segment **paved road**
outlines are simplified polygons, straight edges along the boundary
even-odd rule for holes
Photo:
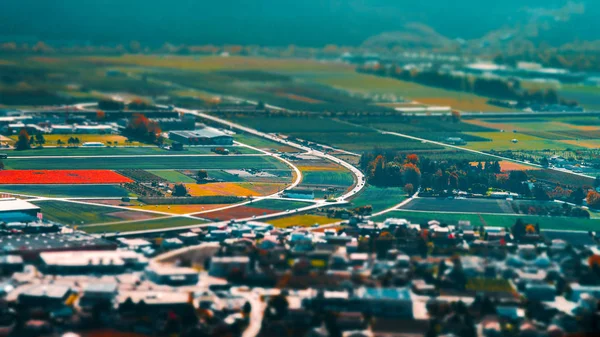
[[[238,221],[263,220],[294,214],[315,209],[320,207],[346,204],[348,199],[360,192],[365,186],[365,178],[362,172],[351,164],[331,155],[291,141],[225,120],[199,111],[180,108],[175,108],[175,110],[185,114],[189,114],[212,121],[230,128],[240,130],[244,132],[298,149],[314,156],[322,158],[336,163],[351,171],[354,176],[355,182],[354,187],[349,191],[339,197],[333,202],[328,202],[324,200],[317,201],[310,205],[296,209],[276,213],[237,219]],[[160,233],[170,231],[177,231],[207,226],[208,224],[194,225],[152,230],[144,230],[117,234],[113,233],[104,234],[106,237],[117,236],[135,236]],[[272,156],[282,161],[292,168],[296,174],[296,179],[287,189],[296,187],[302,181],[302,173],[292,162],[278,155],[273,154],[267,151],[244,144],[238,144],[251,148],[264,154]],[[280,198],[278,193],[273,195],[253,199],[245,202],[227,206],[217,209],[196,213],[185,214],[180,216],[197,218],[200,214],[242,206],[258,200]],[[95,103],[84,103],[75,105],[82,110],[95,105]],[[342,152],[352,155],[358,155],[350,152],[344,151]],[[228,224],[227,220],[216,224]],[[159,108],[169,108],[166,106],[162,106],[158,105]],[[164,212],[155,212],[159,214]]]

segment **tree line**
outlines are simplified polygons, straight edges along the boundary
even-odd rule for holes
[[[378,65],[373,67],[363,66],[357,68],[358,72],[374,74],[374,75],[390,77],[401,80],[413,82],[428,86],[456,91],[473,93],[479,95],[502,100],[513,100],[523,104],[527,103],[548,104],[562,104],[572,106],[576,106],[577,102],[561,99],[555,89],[537,90],[525,90],[521,88],[520,81],[516,80],[507,80],[495,78],[486,78],[462,76],[455,75],[434,70],[406,70],[398,66],[393,66],[387,67]]]
[[[543,183],[535,182],[530,186],[532,180],[526,171],[517,171],[503,172],[498,161],[477,162],[476,164],[467,160],[452,159],[446,160],[432,160],[412,154],[406,155],[400,152],[376,149],[362,154],[359,163],[360,167],[365,173],[369,184],[381,187],[403,187],[409,194],[420,187],[423,194],[438,195],[451,195],[456,190],[485,195],[491,191],[509,191],[520,195],[526,198],[534,198],[538,200],[550,200],[556,190],[549,190]],[[580,188],[573,191],[569,191],[561,196],[562,200],[581,204],[586,192]],[[600,205],[600,193],[598,197]]]

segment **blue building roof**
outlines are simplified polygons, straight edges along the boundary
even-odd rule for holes
[[[358,291],[357,296],[364,299],[402,300],[410,300],[411,298],[408,288],[368,288],[364,287]]]

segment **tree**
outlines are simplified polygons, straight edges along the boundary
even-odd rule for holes
[[[29,145],[30,147],[35,146],[36,141],[35,138],[36,137],[30,137],[29,140]]]
[[[453,122],[459,122],[461,118],[461,114],[460,111],[456,110],[453,110],[451,111],[452,117]]]
[[[407,163],[402,166],[402,170],[403,176],[405,182],[413,185],[414,186],[419,186],[420,184],[421,177],[421,173],[419,169],[416,165],[411,163]]]
[[[417,165],[419,161],[419,157],[415,154],[408,154],[406,158],[406,162],[411,163],[415,165]]]
[[[43,146],[45,143],[45,139],[43,135],[44,134],[39,133],[35,135],[35,139],[36,143],[40,146]]]
[[[547,167],[549,166],[549,162],[547,158],[546,157],[542,157],[542,159],[540,161],[540,165],[543,167]]]
[[[178,197],[182,197],[187,195],[187,190],[185,186],[183,184],[179,183],[174,186],[174,191],[173,189],[172,195]]]
[[[200,180],[204,180],[208,178],[208,174],[206,170],[199,170],[197,173],[197,179]]]
[[[0,162],[0,170],[4,170],[5,167],[3,162],[1,160]]]
[[[57,140],[57,144],[59,147],[63,147],[61,146],[64,145],[64,142],[60,139]]]
[[[15,145],[15,149],[18,150],[25,150],[30,148],[30,139],[29,135],[25,129],[21,129],[19,133],[18,139]]]
[[[104,100],[100,100],[98,103],[98,108],[102,111],[119,110],[123,110],[125,106],[123,102],[111,100],[110,99],[106,99]]]
[[[599,193],[595,191],[589,191],[586,197],[586,200],[589,207],[596,209],[600,208],[600,193]]]
[[[411,196],[414,192],[414,186],[411,184],[409,183],[404,186],[404,190],[407,194],[407,195]]]
[[[105,112],[102,110],[97,110],[96,113],[96,120],[99,121],[104,120],[105,118]]]

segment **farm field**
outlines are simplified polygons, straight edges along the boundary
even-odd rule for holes
[[[294,226],[309,227],[315,224],[324,225],[336,222],[341,221],[341,219],[331,218],[325,216],[307,214],[303,215],[297,215],[266,221],[276,227],[282,228]]]
[[[172,170],[150,170],[147,172],[149,172],[166,180],[172,183],[196,183],[196,180],[186,175],[176,171]]]
[[[60,201],[38,201],[34,203],[40,207],[45,219],[69,225],[80,225],[113,222],[128,220],[150,219],[161,215],[150,213],[129,211],[116,208],[96,206],[89,204],[84,204]]]
[[[301,184],[304,185],[315,185],[338,186],[351,186],[354,182],[354,178],[351,172],[347,171],[307,171],[303,172],[303,178]]]
[[[248,204],[251,206],[246,205],[218,211],[202,214],[199,215],[200,217],[216,221],[228,221],[234,219],[238,219],[250,217],[276,213],[281,211],[277,210],[262,208],[257,207],[252,204]]]
[[[414,100],[420,103],[435,105],[450,106],[457,109],[468,111],[503,111],[506,109],[487,104],[487,98],[467,93],[458,92],[425,86],[415,83],[395,79],[360,73],[353,71],[332,71],[325,73],[314,73],[308,72],[303,78],[311,80],[323,84],[332,86],[339,89],[370,94],[393,94],[406,99]]]
[[[0,184],[115,184],[132,182],[132,180],[117,173],[109,170],[0,170]]]
[[[212,196],[216,195],[239,196],[243,197],[248,196],[260,196],[273,194],[285,188],[286,184],[268,183],[251,183],[247,182],[235,183],[224,182],[224,183],[191,184],[185,184],[189,194],[193,196]]]
[[[431,144],[424,144],[418,141],[382,134],[371,128],[362,125],[369,125],[363,120],[350,120],[353,124],[338,121],[328,118],[306,117],[266,117],[262,116],[242,117],[233,117],[238,123],[256,128],[264,132],[276,132],[286,134],[301,139],[352,151],[363,151],[375,148],[389,149],[405,151],[443,149],[443,147]]]
[[[182,217],[166,217],[162,218],[154,219],[144,221],[126,222],[115,224],[95,226],[85,226],[78,228],[88,233],[122,232],[127,232],[131,231],[156,229],[177,227],[181,226],[200,225],[207,222],[205,220],[199,219],[193,219]]]
[[[407,196],[403,189],[399,187],[392,187],[382,188],[368,185],[358,196],[351,200],[352,207],[358,207],[371,205],[374,213],[390,208],[398,204],[407,198]]]
[[[559,141],[551,140],[523,133],[501,132],[469,132],[466,134],[490,140],[488,141],[469,141],[465,147],[476,150],[486,151],[487,150],[503,151],[510,150],[542,150],[546,149],[563,150],[576,147]],[[513,138],[517,140],[517,144],[512,142]]]
[[[575,85],[563,85],[558,91],[560,96],[570,100],[575,100],[585,107],[586,110],[596,111],[600,111],[600,88],[596,87],[589,86]]]
[[[253,156],[249,157],[239,156],[195,157],[152,157],[148,158],[140,157],[87,158],[62,158],[59,160],[50,160],[42,158],[24,158],[20,159],[10,158],[4,161],[6,167],[13,169],[71,169],[75,168],[80,169],[225,169],[234,168],[238,169],[242,168],[265,169],[285,169],[287,166],[275,158],[266,156]]]
[[[429,212],[418,211],[397,210],[388,213],[382,216],[371,218],[375,221],[382,221],[386,218],[404,218],[414,223],[420,224],[431,220],[435,220],[452,225],[456,225],[461,220],[466,220],[470,221],[472,226],[509,227],[513,225],[517,219],[521,218],[524,222],[533,224],[539,223],[541,229],[555,230],[559,229],[566,230],[595,231],[600,228],[600,220],[596,219],[588,219],[568,217],[550,217],[527,215],[505,214],[492,215],[486,214],[481,215],[477,214],[453,213],[446,212],[433,214]]]
[[[33,148],[28,150],[10,151],[7,153],[11,157],[34,156],[95,156],[118,155],[173,155],[202,154],[213,154],[210,147],[188,147],[183,151],[170,151],[154,146],[135,146],[128,147],[121,146],[117,147],[91,148],[79,147],[75,148],[71,147],[55,147]],[[259,152],[249,148],[241,146],[224,146],[231,151],[238,151],[243,154],[255,154]]]
[[[195,213],[216,209],[221,207],[228,206],[228,204],[188,204],[184,205],[150,205],[130,206],[130,208],[143,210],[147,210],[156,211],[175,214],[186,214]]]
[[[514,212],[508,201],[501,199],[457,199],[437,198],[421,197],[412,200],[407,204],[402,207],[402,209],[409,210],[427,211],[434,212],[466,212],[489,213],[514,213]]]
[[[291,200],[266,199],[265,199],[250,203],[251,207],[265,208],[280,211],[295,209],[305,207],[310,205],[313,203]]]
[[[100,142],[105,144],[108,142],[118,142],[119,145],[124,145],[129,138],[119,135],[105,134],[48,134],[43,136],[46,142],[45,145],[57,145],[58,140],[61,140],[66,147],[69,137],[78,138],[80,142],[80,145],[86,142]],[[133,140],[130,144],[128,141],[128,145],[138,145],[143,144]],[[15,141],[18,139],[18,135],[14,135],[9,137]]]
[[[234,140],[247,145],[261,149],[266,150],[275,150],[281,152],[299,152],[299,150],[295,148],[262,138],[249,134],[240,134],[234,134]]]
[[[0,191],[4,193],[10,193],[49,197],[64,197],[73,198],[96,197],[100,198],[117,197],[124,197],[131,196],[131,193],[118,185],[109,185],[105,184],[99,185],[59,185],[55,184],[51,185],[41,184],[29,184],[25,185],[0,185]]]

